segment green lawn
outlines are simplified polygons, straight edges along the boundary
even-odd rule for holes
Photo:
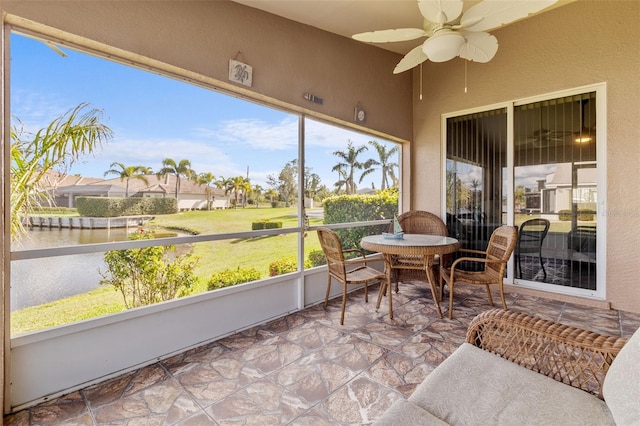
[[[207,281],[213,273],[229,268],[244,268],[255,267],[264,277],[268,276],[269,264],[284,257],[297,257],[297,233],[284,235],[228,240],[193,244],[190,248],[200,260],[195,273],[200,279],[193,293],[206,291]],[[12,313],[11,320],[12,336],[124,310],[124,306],[120,294],[111,287],[103,287],[90,292],[42,305],[23,309]],[[282,222],[284,228],[297,227],[297,210],[293,208],[273,208],[269,207],[207,211],[194,211],[157,217],[148,227],[155,228],[167,228],[189,230],[198,234],[212,234],[251,231],[251,222],[268,219],[273,222]],[[309,233],[305,241],[305,257],[313,250],[321,249],[315,233]],[[319,219],[310,219],[310,225],[318,225],[323,221]]]

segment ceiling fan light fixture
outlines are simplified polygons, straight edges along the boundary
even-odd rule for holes
[[[460,33],[449,30],[447,31],[441,31],[425,41],[422,47],[423,51],[432,62],[444,62],[452,59],[458,55],[465,42],[465,38]]]

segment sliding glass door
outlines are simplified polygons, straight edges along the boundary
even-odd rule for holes
[[[493,229],[502,224],[510,224],[519,228],[520,237],[509,274],[515,284],[568,293],[594,295],[601,290],[598,286],[598,269],[605,263],[598,257],[598,198],[602,192],[598,178],[598,154],[596,135],[596,90],[532,101],[514,102],[507,107],[446,117],[446,189],[447,220],[450,234],[460,239],[462,247],[483,250]]]

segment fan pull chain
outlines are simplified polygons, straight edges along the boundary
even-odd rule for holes
[[[423,73],[422,62],[420,65],[420,77],[419,88],[420,86],[419,100],[422,100],[423,98],[423,76],[422,71]]]
[[[464,60],[465,67],[464,68],[464,93],[467,93],[467,60]]]

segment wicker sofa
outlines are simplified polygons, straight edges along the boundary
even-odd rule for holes
[[[545,320],[522,313],[496,309],[479,314],[468,327],[466,341],[425,379],[408,399],[397,400],[375,424],[380,425],[439,425],[448,424],[471,425],[603,425],[607,424],[640,425],[640,329],[629,339],[605,336]]]

